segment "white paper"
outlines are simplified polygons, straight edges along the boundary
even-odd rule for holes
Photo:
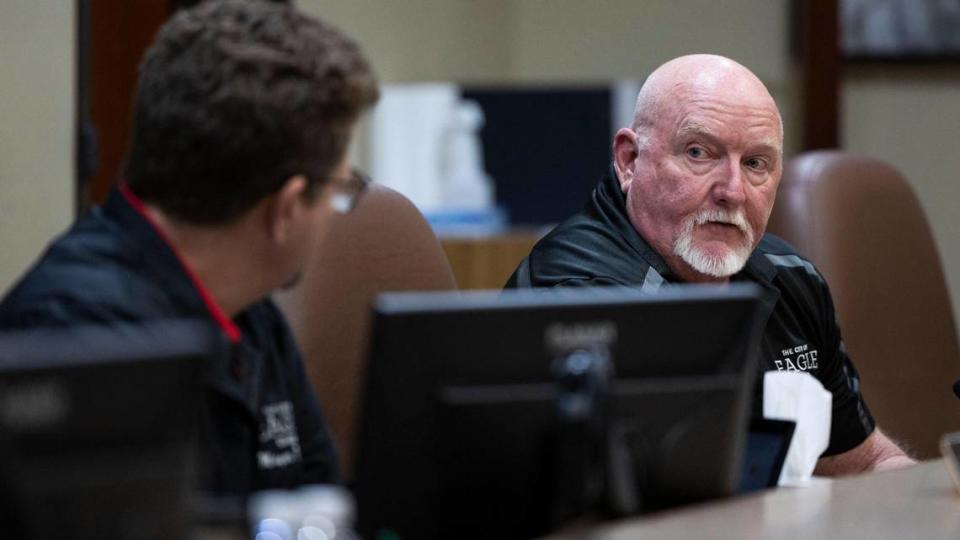
[[[817,461],[829,444],[832,412],[832,396],[817,379],[807,373],[779,371],[764,373],[763,410],[764,417],[769,419],[790,420],[796,422],[796,427],[780,477],[778,485],[807,485],[810,481]]]

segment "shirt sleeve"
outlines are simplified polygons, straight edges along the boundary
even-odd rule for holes
[[[823,456],[829,456],[843,453],[854,448],[863,442],[875,429],[875,422],[861,394],[859,375],[844,346],[829,288],[824,282],[820,293],[823,301],[822,322],[824,335],[825,353],[830,355],[822,360],[819,378],[826,389],[832,393],[833,398],[830,443]]]

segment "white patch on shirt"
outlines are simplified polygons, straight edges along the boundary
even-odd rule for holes
[[[272,443],[273,449],[262,449],[256,453],[260,469],[274,469],[288,466],[301,460],[301,450],[297,433],[293,405],[289,400],[266,405],[261,408],[262,419],[259,437],[261,448]]]

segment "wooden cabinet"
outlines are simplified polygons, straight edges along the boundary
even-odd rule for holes
[[[527,256],[534,245],[548,229],[518,229],[503,234],[488,236],[441,236],[441,244],[450,263],[459,288],[463,290],[478,289],[501,289],[523,258]]]

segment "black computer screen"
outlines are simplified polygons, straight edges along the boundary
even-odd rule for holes
[[[522,538],[540,535],[586,514],[631,514],[732,494],[738,486],[760,328],[757,290],[750,286],[708,287],[676,286],[652,296],[624,289],[509,291],[502,294],[436,293],[383,295],[376,304],[355,472],[360,530],[369,538],[389,530],[403,538]]]
[[[512,224],[540,225],[560,222],[580,210],[599,180],[610,167],[612,90],[609,86],[583,87],[544,86],[530,87],[488,87],[467,85],[463,88],[462,97],[476,102],[482,108],[485,119],[480,135],[484,151],[484,166],[494,180],[497,203],[506,209]],[[536,135],[549,133],[549,144],[530,144]],[[549,193],[550,204],[544,204],[544,193]]]
[[[754,418],[751,422],[745,448],[743,469],[738,493],[747,493],[777,486],[796,425],[795,421],[759,418]]]
[[[206,320],[161,320],[152,322],[40,329],[0,333],[0,499],[6,531],[16,538],[168,538],[185,536],[188,523],[188,500],[195,487],[196,420],[202,405],[202,380],[206,361],[225,352],[225,341],[218,329]]]

